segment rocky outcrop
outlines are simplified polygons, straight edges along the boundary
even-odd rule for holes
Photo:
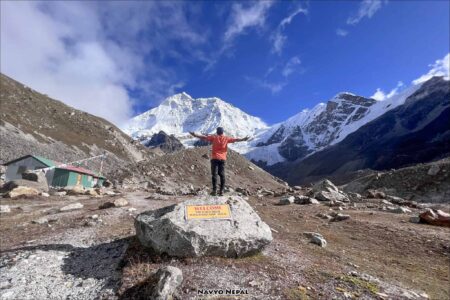
[[[222,197],[218,198],[198,199],[188,200],[182,203],[155,210],[145,212],[137,216],[135,222],[136,234],[142,244],[150,248],[157,253],[166,253],[171,256],[184,257],[212,256],[235,257],[241,257],[257,253],[272,241],[272,235],[269,226],[261,220],[257,214],[245,200],[238,196],[228,198]],[[230,205],[231,219],[215,219],[211,220],[197,219],[187,220],[185,213],[187,205],[217,205],[220,204]]]
[[[184,147],[183,145],[173,134],[171,135],[166,134],[164,131],[159,131],[159,132],[153,135],[150,140],[147,141],[143,143],[146,147],[153,148],[160,148],[163,152],[168,153],[174,152],[185,148]]]
[[[358,178],[346,184],[343,188],[347,193],[358,193],[369,196],[369,193],[373,194],[373,191],[377,191],[379,199],[384,194],[386,199],[394,203],[398,204],[400,198],[407,200],[413,200],[417,202],[447,202],[450,197],[450,158],[446,158],[441,160],[425,164],[419,164],[414,166],[386,171],[384,172],[378,172]]]
[[[312,197],[320,201],[344,202],[349,202],[349,198],[344,192],[340,190],[329,180],[325,179],[315,184],[312,189],[308,194],[308,196]]]

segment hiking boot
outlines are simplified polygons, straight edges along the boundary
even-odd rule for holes
[[[214,190],[209,194],[212,196],[216,196],[217,194],[215,190]]]
[[[223,196],[223,191],[221,191],[223,190],[219,191],[218,196]]]

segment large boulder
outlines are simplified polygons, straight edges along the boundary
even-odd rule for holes
[[[350,201],[348,196],[342,191],[337,188],[332,182],[326,179],[317,183],[313,186],[311,191],[308,193],[308,197],[309,196],[316,199],[320,201],[335,201],[348,202]]]
[[[440,210],[427,209],[427,210],[419,215],[420,221],[433,225],[440,226],[450,227],[450,214],[447,213]]]
[[[323,191],[330,192],[339,192],[339,190],[330,180],[326,179],[316,183],[312,188],[312,192],[315,193]]]
[[[212,256],[239,257],[250,255],[259,252],[272,241],[272,234],[268,225],[264,223],[247,202],[238,196],[188,200],[182,203],[162,208],[157,210],[147,211],[137,216],[135,223],[137,236],[142,244],[159,254],[166,253],[171,256],[184,257]],[[186,205],[216,205],[229,204],[232,219],[193,219],[187,220],[185,215]]]
[[[7,193],[7,197],[12,198],[16,198],[22,196],[36,196],[40,194],[40,191],[34,188],[29,187],[25,186],[18,186],[11,190]]]
[[[67,195],[85,195],[87,191],[83,186],[79,185],[74,185],[76,186],[69,186],[64,189],[67,193]]]
[[[7,182],[2,188],[2,190],[7,192],[19,187],[26,187],[35,189],[41,192],[48,192],[49,188],[46,181],[44,182],[39,182],[22,179],[17,179],[19,180],[15,180]]]

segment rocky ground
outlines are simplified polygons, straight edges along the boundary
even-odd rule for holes
[[[335,206],[321,204],[300,204],[278,205],[282,197],[254,194],[248,198],[248,202],[271,228],[274,240],[261,254],[238,259],[210,257],[204,258],[174,258],[154,255],[142,247],[135,237],[134,218],[140,212],[165,206],[198,196],[172,196],[139,190],[118,195],[101,197],[79,196],[58,196],[9,199],[1,199],[1,205],[9,205],[10,212],[0,214],[0,233],[1,249],[0,268],[0,299],[148,299],[148,286],[152,284],[149,276],[163,266],[174,266],[182,270],[184,279],[178,293],[179,299],[204,299],[208,297],[197,295],[197,289],[239,289],[247,291],[246,299],[426,299],[448,299],[450,295],[449,286],[449,260],[450,228],[410,222],[410,217],[418,215],[427,204],[422,204],[419,208],[409,207],[407,213],[393,213],[386,206],[386,199],[364,198]],[[317,232],[327,240],[326,248],[311,243],[305,232]],[[120,198],[125,199],[128,205],[120,207],[104,205]],[[75,202],[83,204],[82,208],[66,211],[60,209]],[[339,213],[350,217],[341,221],[331,220],[333,213]],[[450,206],[433,204],[446,211]],[[304,189],[298,193],[308,193]]]
[[[164,155],[150,158],[117,170],[108,174],[110,179],[111,177],[125,189],[132,190],[137,188],[156,191],[161,194],[170,195],[192,195],[196,194],[200,191],[208,191],[211,178],[210,153],[210,147],[199,147],[197,148],[185,149]],[[241,155],[231,150],[228,153],[225,171],[227,180],[226,186],[234,190],[240,190],[245,193],[256,193],[257,190],[270,190],[276,193],[282,193],[289,189],[286,183],[266,172],[246,159]]]

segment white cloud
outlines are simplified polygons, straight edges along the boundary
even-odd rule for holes
[[[133,108],[137,100],[130,97],[130,90],[138,89],[142,97],[154,103],[183,86],[183,81],[174,70],[162,66],[159,61],[170,55],[176,55],[169,43],[176,41],[190,51],[178,58],[192,61],[201,55],[195,47],[204,43],[208,36],[208,31],[195,29],[187,19],[183,5],[177,3],[141,2],[137,5],[132,3],[106,2],[100,4],[92,2],[21,2],[1,1],[1,72],[37,90],[74,107],[105,118],[120,126],[134,114]],[[156,56],[148,59],[150,53]]]
[[[296,56],[294,56],[288,61],[281,72],[284,77],[287,77],[296,71],[297,67],[301,64],[301,60]]]
[[[279,26],[282,28],[283,28],[291,23],[294,17],[301,13],[305,14],[306,15],[308,14],[308,10],[307,9],[300,6],[299,6],[290,14],[280,22]]]
[[[355,25],[365,18],[371,18],[378,10],[382,8],[383,4],[387,2],[386,1],[378,0],[365,0],[360,3],[358,11],[347,19],[347,24],[351,25]]]
[[[336,28],[336,33],[338,36],[342,36],[343,37],[347,36],[349,32],[346,30],[339,28],[337,30]]]
[[[396,87],[392,89],[389,93],[386,94],[382,89],[378,88],[377,89],[376,91],[370,98],[374,99],[378,101],[382,101],[392,97],[398,94],[399,90],[404,86],[403,82],[399,81],[396,86]]]
[[[284,64],[278,63],[268,69],[265,73],[263,79],[259,79],[254,77],[247,76],[243,77],[248,81],[257,86],[271,91],[272,94],[278,93],[284,89],[288,84],[288,77],[294,73],[299,71],[299,67],[301,64],[301,59],[297,56],[293,56]]]
[[[430,79],[434,76],[442,76],[447,80],[449,80],[449,73],[450,57],[450,53],[449,52],[444,58],[436,60],[434,64],[429,65],[431,68],[428,73],[423,75],[412,82],[414,85],[422,83]]]
[[[275,94],[281,91],[287,84],[288,83],[284,81],[282,82],[272,82],[266,79],[262,80],[257,78],[251,77],[246,76],[245,79],[255,85],[265,89],[270,90],[272,94]]]
[[[281,21],[274,33],[272,34],[271,39],[273,43],[272,48],[272,52],[279,54],[281,54],[282,50],[287,39],[286,35],[283,32],[286,26],[290,24],[296,15],[303,13],[302,14],[306,15],[308,14],[308,10],[307,9],[302,7],[303,6],[298,6],[297,8]]]
[[[245,33],[246,29],[253,27],[262,27],[265,23],[267,10],[272,6],[273,2],[271,1],[258,1],[253,3],[250,5],[245,5],[245,6],[240,3],[233,3],[232,7],[231,18],[227,29],[224,37],[226,42],[230,42],[237,36],[241,34]]]

